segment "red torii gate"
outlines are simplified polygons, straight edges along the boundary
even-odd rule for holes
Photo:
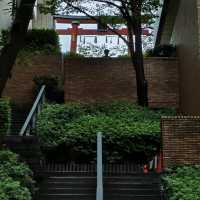
[[[77,47],[77,39],[78,35],[93,35],[97,36],[108,35],[117,35],[117,34],[112,32],[112,31],[104,29],[87,29],[79,28],[79,25],[82,24],[98,24],[97,21],[90,18],[86,16],[67,16],[56,15],[54,18],[56,23],[69,24],[73,25],[72,26],[72,28],[64,29],[56,29],[57,33],[60,35],[71,35],[71,45],[70,52],[76,53]],[[127,28],[124,28],[116,30],[120,35],[127,35],[128,37],[128,30]],[[143,35],[147,35],[146,36],[150,35],[149,30],[147,29],[143,29]]]

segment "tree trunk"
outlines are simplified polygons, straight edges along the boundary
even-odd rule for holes
[[[10,35],[10,39],[8,43],[3,48],[0,55],[0,97],[2,96],[3,90],[10,75],[14,64],[18,53],[21,48],[23,48],[24,44],[25,37],[27,32],[30,20],[32,18],[33,10],[35,3],[36,0],[21,0],[19,7],[17,9],[15,18],[11,28]]]
[[[141,36],[142,32],[141,25],[137,25],[137,27],[134,26],[134,27],[129,23],[128,23],[129,43],[128,47],[131,55],[131,59],[135,70],[136,75],[137,93],[138,104],[142,106],[148,106],[148,94],[147,81],[145,80],[144,67],[143,57],[142,46],[142,41]],[[135,33],[135,49],[134,47],[133,36]],[[133,30],[134,28],[134,32]]]
[[[133,63],[135,67],[136,73],[137,90],[138,98],[138,104],[142,106],[148,106],[148,84],[145,78],[144,69],[144,65],[142,47],[142,39],[141,37],[142,33],[141,24],[137,24],[134,31],[135,35],[135,56],[133,59]]]

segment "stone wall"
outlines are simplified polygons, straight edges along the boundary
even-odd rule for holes
[[[165,117],[161,119],[162,142],[163,144],[163,162],[164,168],[171,167],[169,166],[176,165],[189,165],[200,164],[200,117],[185,117],[182,116],[178,117]]]
[[[20,107],[28,106],[29,107],[32,103],[34,98],[34,94],[33,91],[34,85],[33,78],[36,76],[50,75],[55,76],[61,76],[61,61],[59,56],[50,56],[46,55],[42,56],[41,55],[39,56],[35,56],[23,61],[18,62],[13,68],[11,78],[9,79],[3,92],[3,96],[7,96],[11,98],[11,101]]]
[[[86,103],[98,101],[124,100],[128,100],[136,102],[137,98],[135,71],[129,59],[97,59],[89,58],[87,59],[70,59],[65,61],[65,79],[64,83],[65,97],[65,101],[77,101]],[[149,58],[145,60],[145,74],[149,84],[149,103],[151,107],[173,107],[177,108],[179,104],[179,89],[178,66],[178,61],[174,58]]]

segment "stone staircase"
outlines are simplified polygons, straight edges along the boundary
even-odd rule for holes
[[[145,173],[135,173],[135,174],[124,176],[109,176],[104,178],[104,186],[105,190],[104,195],[106,200],[160,200],[160,182],[159,175],[155,173],[143,174]]]
[[[95,174],[88,175],[90,174],[72,173],[63,172],[57,173],[51,172],[45,180],[41,183],[40,188],[36,200],[96,200],[96,178]],[[115,175],[104,176],[104,200],[160,200],[160,183],[159,174],[153,173],[143,174],[145,173],[133,173],[135,174],[119,176]]]

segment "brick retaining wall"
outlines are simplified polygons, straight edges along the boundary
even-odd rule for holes
[[[129,59],[113,59],[86,58],[82,59],[68,59],[65,63],[65,80],[64,84],[65,96],[65,101],[78,101],[86,103],[98,101],[123,100],[128,100],[136,102],[137,96],[136,89],[135,72]],[[171,58],[149,58],[145,60],[145,71],[146,77],[149,83],[149,103],[151,107],[173,107],[177,108],[179,105],[179,88],[178,65],[177,59]]]
[[[164,168],[166,168],[172,165],[189,165],[200,164],[200,117],[194,117],[186,116],[188,117],[183,117],[179,116],[181,117],[163,117],[161,120],[162,139],[163,147],[163,154]]]
[[[21,107],[27,106],[31,106],[34,97],[33,90],[34,84],[33,79],[36,75],[38,76],[47,75],[60,76],[61,74],[61,60],[59,56],[37,55],[39,56],[34,56],[29,59],[23,63],[19,63],[14,66],[11,79],[9,79],[6,85],[6,88],[4,89],[3,96],[7,96],[11,98],[12,102]]]
[[[12,77],[8,82],[4,91],[3,95],[10,97],[15,104],[22,107],[32,105],[33,97],[33,90],[34,84],[32,80],[37,75],[46,75],[61,76],[64,81],[65,101],[75,101],[87,103],[91,102],[100,101],[127,100],[136,102],[137,96],[136,89],[135,72],[129,59],[106,59],[102,58],[74,59],[66,59],[64,69],[61,67],[61,57],[49,55],[43,56],[39,55],[30,58],[27,63],[16,64],[12,72]],[[149,58],[145,60],[145,72],[149,85],[149,101],[151,107],[179,107],[179,89],[178,66],[178,61],[174,58]]]

